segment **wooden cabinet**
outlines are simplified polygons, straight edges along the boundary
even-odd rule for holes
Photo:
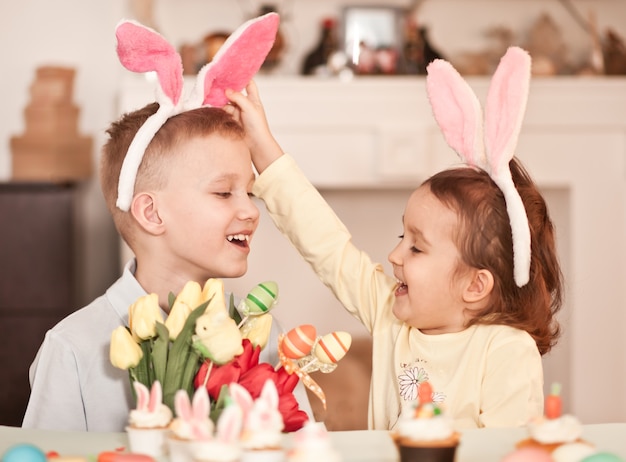
[[[0,188],[0,368],[3,376],[0,382],[0,425],[20,426],[29,395],[28,369],[47,330],[75,309],[74,258],[74,188],[69,185],[30,183],[1,183]]]

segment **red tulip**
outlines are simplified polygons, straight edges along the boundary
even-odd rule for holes
[[[274,381],[279,395],[279,410],[282,414],[286,432],[292,432],[302,428],[308,419],[308,415],[303,411],[299,409],[299,405],[293,393],[299,379],[296,374],[288,374],[282,367],[277,370],[271,365],[267,363],[259,363],[260,347],[253,347],[249,339],[243,339],[244,352],[228,363],[221,366],[213,365],[206,387],[211,397],[215,403],[223,385],[236,382],[245,388],[254,399],[258,398],[267,379]],[[194,380],[194,387],[198,388],[204,384],[208,368],[208,364],[203,362]]]

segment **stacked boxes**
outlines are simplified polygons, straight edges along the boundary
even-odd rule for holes
[[[78,120],[80,109],[72,102],[73,86],[75,70],[71,68],[45,66],[37,69],[35,82],[30,87],[31,100],[24,112],[26,129],[24,135],[11,137],[11,142],[13,179],[20,181],[48,181],[62,183],[86,179],[92,175],[92,138],[80,136],[78,132]]]

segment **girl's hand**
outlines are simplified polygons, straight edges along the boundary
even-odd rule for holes
[[[223,108],[234,117],[244,127],[246,134],[245,140],[249,147],[254,165],[258,172],[260,173],[283,154],[282,150],[272,134],[269,127],[262,103],[259,97],[258,91],[255,83],[252,81],[246,86],[246,95],[232,90],[226,90],[226,95],[231,103]]]

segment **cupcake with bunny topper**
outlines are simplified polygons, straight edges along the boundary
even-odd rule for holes
[[[544,415],[529,422],[527,426],[529,438],[523,440],[516,444],[517,448],[535,447],[546,451],[552,453],[562,446],[566,445],[575,444],[588,447],[583,449],[591,449],[592,445],[582,440],[582,425],[578,418],[572,415],[562,413],[561,385],[558,383],[553,383],[550,394],[545,398]]]
[[[283,436],[284,422],[278,407],[278,394],[275,383],[271,380],[266,380],[258,398],[254,399],[246,389],[236,383],[230,384],[229,389],[230,396],[239,406],[242,410],[243,418],[243,425],[240,440],[242,451],[241,462],[281,462],[285,460],[285,450],[283,446]]]
[[[129,416],[129,423],[126,428],[131,452],[145,454],[154,457],[159,457],[166,453],[166,437],[169,425],[173,416],[171,411],[162,401],[162,389],[159,381],[154,381],[150,390],[140,382],[135,381],[133,384],[137,399],[136,408],[131,410]]]
[[[432,401],[433,391],[430,382],[422,382],[418,389],[418,400],[411,406],[404,408],[392,437],[398,448],[401,462],[453,462],[460,437],[458,433],[454,431],[451,420],[445,414],[442,408]]]
[[[237,405],[231,402],[223,409],[217,422],[214,435],[210,439],[199,440],[192,443],[191,452],[191,462],[234,462],[241,461],[242,450],[239,441],[243,423],[243,413],[241,408]]]
[[[293,447],[289,450],[287,460],[289,462],[316,462],[320,461],[329,462],[339,462],[342,460],[338,451],[334,448],[329,434],[323,423],[308,421],[305,426],[294,434],[293,443]]]
[[[169,429],[170,431],[167,437],[167,446],[169,450],[170,462],[189,462],[192,458],[192,449],[195,442],[210,441],[214,436],[215,426],[213,422],[210,418],[210,401],[206,389],[201,387],[196,390],[191,401],[188,394],[185,390],[179,390],[175,396],[175,406],[176,416],[170,424]]]

